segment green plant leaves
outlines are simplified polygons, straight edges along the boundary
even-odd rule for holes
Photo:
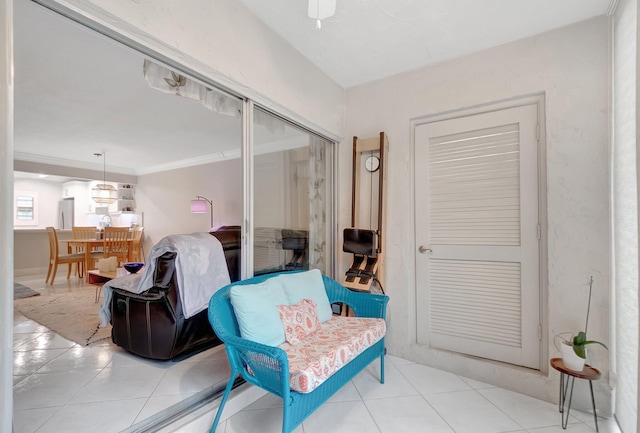
[[[586,332],[580,331],[573,339],[573,347],[575,354],[584,359],[586,356],[585,349],[587,348],[584,346],[591,344],[598,344],[602,346],[608,350],[607,346],[601,342],[594,340],[587,340]]]
[[[573,338],[573,342],[574,346],[577,345],[583,345],[586,340],[586,333],[581,331]]]

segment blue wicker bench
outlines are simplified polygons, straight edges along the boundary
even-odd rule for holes
[[[211,433],[215,432],[225,405],[237,376],[241,375],[245,381],[278,396],[283,399],[283,416],[282,433],[288,433],[292,431],[336,392],[376,359],[380,358],[380,383],[384,383],[384,338],[378,341],[340,368],[311,392],[303,393],[292,390],[290,386],[290,371],[287,353],[279,347],[260,344],[242,338],[230,298],[231,286],[260,283],[279,274],[270,274],[236,282],[217,291],[210,300],[208,314],[213,330],[225,345],[231,369],[231,374],[211,429]],[[348,306],[354,313],[356,317],[364,317],[385,319],[388,296],[350,291],[336,281],[323,275],[322,279],[330,304],[341,303]]]

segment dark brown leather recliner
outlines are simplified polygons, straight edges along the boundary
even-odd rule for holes
[[[184,357],[221,343],[210,326],[206,309],[188,319],[184,317],[175,270],[176,252],[167,252],[156,259],[156,264],[153,287],[142,293],[136,294],[114,287],[111,305],[112,340],[117,345],[128,351],[147,358],[162,360]],[[230,276],[231,283],[240,279],[240,261],[241,235],[239,226],[225,226],[212,233],[222,244]]]

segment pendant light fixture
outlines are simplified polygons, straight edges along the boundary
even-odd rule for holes
[[[309,0],[308,5],[308,16],[311,18],[316,19],[316,29],[319,30],[321,29],[321,20],[330,17],[334,15],[336,10],[336,0]]]
[[[117,199],[117,191],[112,185],[106,184],[106,152],[104,151],[101,153],[94,153],[95,156],[103,158],[103,184],[97,184],[92,190],[92,198],[96,203],[103,204],[110,204],[114,203]]]

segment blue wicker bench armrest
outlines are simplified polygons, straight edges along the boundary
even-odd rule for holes
[[[244,378],[249,382],[262,387],[282,396],[284,388],[289,389],[289,365],[286,352],[278,347],[269,346],[258,343],[237,337],[233,337],[225,342],[230,363],[234,363],[237,370],[242,372]]]
[[[338,282],[328,277],[323,276],[325,287],[330,303],[342,303],[348,305],[354,312],[357,317],[386,318],[386,310],[389,297],[384,295],[373,294],[353,291],[346,288]]]
[[[221,289],[212,296],[209,303],[208,317],[215,333],[225,345],[232,371],[240,372],[247,381],[256,385],[264,387],[279,395],[283,392],[281,388],[286,385],[287,391],[289,387],[289,367],[286,353],[280,348],[261,344],[241,338],[238,326],[232,306],[230,302],[229,293],[231,285]],[[251,375],[247,370],[247,365],[251,370]],[[233,284],[242,284],[241,281]]]

